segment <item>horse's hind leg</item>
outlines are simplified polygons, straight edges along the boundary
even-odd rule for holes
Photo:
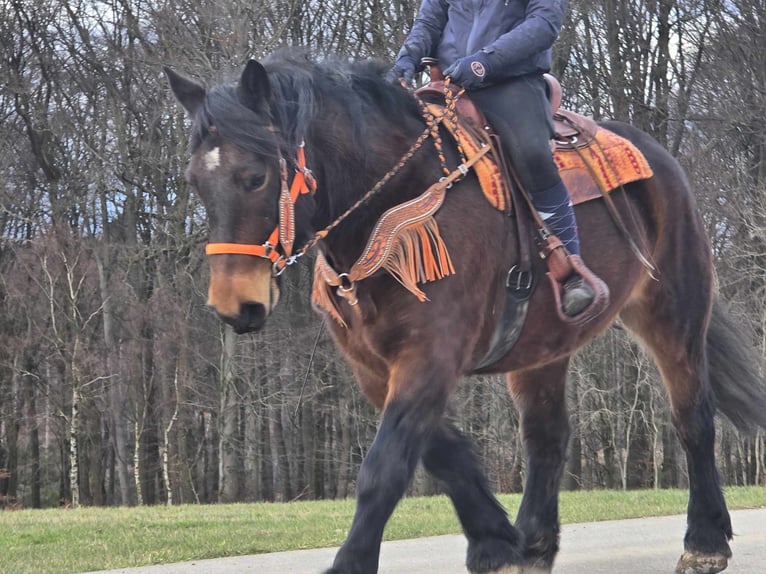
[[[517,565],[522,562],[523,540],[519,533],[510,523],[504,510],[491,491],[470,440],[453,425],[445,420],[435,431],[429,440],[423,455],[423,466],[440,481],[454,505],[469,544],[466,565],[469,571],[474,574],[490,572],[520,572],[520,569],[500,569],[512,565]]]
[[[570,429],[566,405],[565,381],[569,358],[564,358],[554,363],[538,368],[510,373],[508,377],[509,390],[521,417],[521,426],[527,461],[527,474],[522,502],[517,516],[516,525],[526,537],[525,573],[547,573],[551,571],[559,546],[559,530],[558,497],[565,461]]]
[[[676,568],[677,574],[714,574],[726,568],[731,553],[728,542],[732,536],[730,518],[721,489],[714,457],[715,439],[714,416],[715,408],[709,379],[706,351],[706,335],[710,306],[710,287],[704,272],[696,276],[687,268],[687,275],[682,279],[663,275],[661,282],[649,284],[639,303],[631,304],[622,314],[623,322],[642,339],[653,354],[669,395],[672,411],[672,420],[686,452],[690,489],[687,515],[688,525],[684,541],[685,551]],[[683,289],[692,284],[695,289]]]

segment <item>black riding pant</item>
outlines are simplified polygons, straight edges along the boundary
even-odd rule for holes
[[[547,88],[543,75],[539,73],[510,79],[500,84],[472,91],[469,96],[485,114],[500,138],[525,188],[532,194],[549,189],[560,182],[560,177],[550,149],[550,140],[553,135],[552,115],[547,95]]]

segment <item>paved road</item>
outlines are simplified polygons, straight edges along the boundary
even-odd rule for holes
[[[561,574],[671,574],[682,551],[682,540],[685,529],[685,516],[666,517],[568,525],[563,526],[561,549],[554,573]],[[112,574],[235,574],[241,573],[276,574],[316,574],[331,564],[336,549],[310,550],[258,555],[108,571]],[[380,574],[465,574],[464,564],[466,544],[463,536],[441,536],[428,538],[383,543],[380,564]],[[730,574],[766,574],[766,509],[732,511],[735,538],[732,544],[734,555],[726,572]]]

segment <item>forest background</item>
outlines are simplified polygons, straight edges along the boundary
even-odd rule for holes
[[[205,215],[181,176],[187,160],[187,120],[169,92],[160,67],[166,65],[208,84],[235,80],[244,63],[286,45],[307,47],[315,54],[391,60],[411,26],[419,3],[415,0],[246,0],[0,0],[0,461],[0,506],[115,505],[341,498],[353,495],[356,471],[375,432],[377,416],[361,396],[309,303],[310,264],[306,262],[282,276],[286,300],[263,333],[237,337],[206,310]],[[565,86],[565,106],[585,114],[630,122],[657,138],[685,166],[713,243],[719,289],[763,356],[766,352],[766,6],[765,0],[570,0],[567,21],[557,45],[554,70]],[[566,489],[683,487],[687,485],[684,457],[673,430],[662,384],[648,357],[617,323],[572,362],[569,388],[573,436],[565,481]],[[519,492],[525,472],[516,416],[500,376],[464,380],[451,406],[452,415],[475,439],[495,489]],[[766,484],[764,433],[746,438],[720,420],[716,442],[719,465],[725,485]],[[411,492],[433,494],[437,486],[420,472]]]

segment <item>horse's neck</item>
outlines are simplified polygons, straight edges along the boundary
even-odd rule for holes
[[[318,230],[331,226],[326,243],[335,257],[348,265],[359,255],[376,222],[385,211],[421,192],[438,178],[429,164],[432,158],[418,155],[398,166],[411,144],[417,139],[418,133],[409,134],[395,133],[389,128],[370,133],[361,148],[354,146],[333,146],[331,142],[320,139],[314,141],[313,145],[317,151],[319,164],[316,168],[320,173],[317,195],[317,216],[314,221]]]

